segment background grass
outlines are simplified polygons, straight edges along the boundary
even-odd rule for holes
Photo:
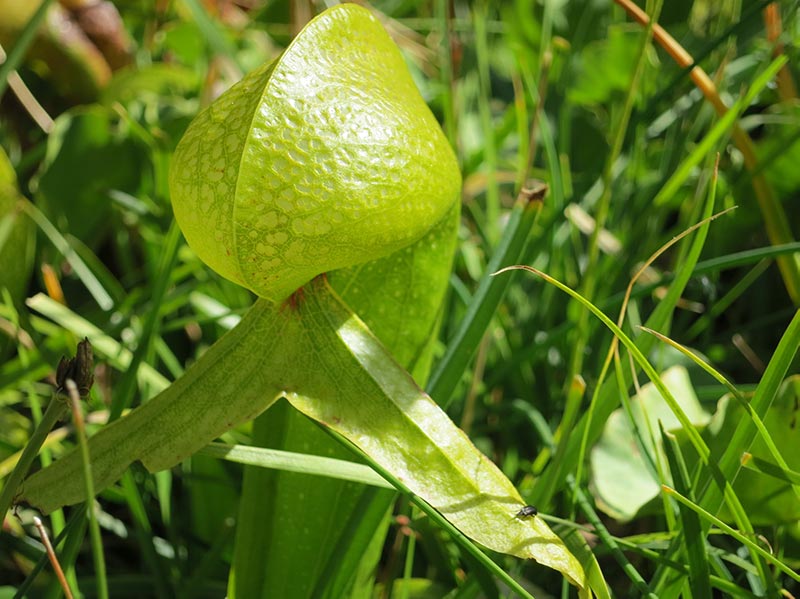
[[[759,2],[673,1],[643,5],[709,75],[730,115],[722,118],[689,76],[620,6],[606,1],[423,2],[387,0],[373,7],[402,50],[421,90],[455,148],[464,174],[463,220],[430,393],[547,517],[561,523],[560,533],[577,530],[600,561],[600,574],[615,596],[775,595],[782,589],[796,595],[800,584],[785,570],[798,567],[800,502],[788,481],[799,471],[797,427],[797,360],[796,296],[791,275],[800,247],[771,229],[764,213],[783,210],[781,226],[790,233],[800,228],[800,122],[795,88],[798,30],[797,1]],[[12,85],[0,102],[0,140],[15,173],[24,211],[38,228],[35,259],[0,226],[0,284],[9,288],[0,316],[0,476],[6,476],[52,393],[47,381],[61,354],[71,355],[79,338],[92,334],[99,364],[86,418],[89,431],[159,391],[223,333],[253,301],[249,293],[216,276],[192,254],[173,225],[166,182],[171,152],[192,116],[243,73],[276,56],[306,20],[324,7],[314,2],[154,3],[129,0],[117,4],[121,20],[116,36],[128,53],[121,66],[106,58],[106,69],[48,33],[31,37],[33,54],[15,67],[50,121],[31,118],[37,109]],[[242,466],[204,457],[153,477],[133,469],[119,485],[102,493],[100,515],[110,596],[224,596]],[[530,273],[512,272],[488,280],[487,274],[513,262],[531,265],[578,292],[616,321],[629,281],[650,256],[701,219],[730,206],[737,208],[669,247],[646,269],[634,287],[621,328],[658,373],[683,364],[699,406],[716,421],[695,422],[717,470],[701,466],[704,449],[688,442],[686,426],[662,451],[658,424],[637,416],[637,388],[649,379],[623,352],[618,362],[605,362],[614,335],[582,304]],[[402,498],[382,550],[376,593],[410,597],[503,596],[504,590]],[[49,570],[30,576],[43,551],[30,527],[9,516],[0,539],[0,578],[8,595],[32,580],[31,596],[55,593]],[[51,529],[69,540],[58,550],[68,578],[88,595],[94,592],[92,552],[76,509],[53,515]],[[627,405],[631,454],[641,453],[641,463],[588,461],[604,427],[618,407]],[[750,448],[760,419],[784,464],[763,453],[780,475],[736,483],[741,455]],[[601,491],[606,475],[633,489],[639,476],[671,488],[624,517]],[[556,574],[495,555],[499,564],[539,598],[570,593]],[[684,355],[637,328],[644,323],[700,354],[739,391],[755,412],[716,402],[730,390]],[[540,208],[514,209],[518,192],[533,177],[547,182],[550,191]],[[10,17],[0,27],[0,42],[15,61],[31,11],[13,32]],[[45,448],[42,463],[76,442],[68,423],[59,424]],[[743,536],[726,535],[699,507],[733,525]],[[251,431],[243,426],[223,440],[246,443]],[[38,293],[45,293],[69,309],[48,309]],[[720,480],[734,483],[721,510]],[[670,389],[686,411],[690,394]],[[41,56],[48,43],[62,52]],[[757,494],[778,480],[771,496]]]

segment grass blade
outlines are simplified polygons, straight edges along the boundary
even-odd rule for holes
[[[103,547],[99,526],[95,511],[94,492],[92,469],[83,417],[80,406],[80,398],[77,387],[74,381],[67,379],[66,384],[66,389],[69,397],[76,434],[78,438],[86,497],[91,499],[86,504],[97,591],[99,599],[108,599],[109,595]]]
[[[12,49],[7,53],[6,60],[0,66],[0,99],[3,96],[8,85],[9,75],[18,67],[34,40],[36,33],[43,22],[52,0],[43,0],[31,18],[25,26]]]
[[[503,235],[487,267],[486,273],[481,280],[460,326],[453,338],[448,342],[445,354],[434,370],[427,386],[428,393],[438,404],[447,407],[451,401],[453,393],[488,326],[510,283],[510,278],[493,278],[490,274],[501,267],[518,261],[522,255],[531,230],[540,212],[540,204],[536,202],[524,202],[516,205],[511,213]]]
[[[786,375],[800,344],[800,310],[795,313],[794,317],[785,331],[773,355],[750,403],[753,413],[763,420],[777,394],[781,384]],[[758,431],[752,419],[743,419],[737,427],[725,452],[718,461],[719,469],[727,481],[733,482],[741,466],[740,456],[748,450]],[[722,499],[718,488],[710,484],[700,499],[700,506],[711,511],[716,511]]]
[[[732,395],[736,398],[747,413],[770,454],[777,464],[777,469],[782,472],[790,472],[789,467],[775,444],[762,419],[754,410],[750,403],[728,379],[688,348],[661,334],[645,327],[641,329],[651,334],[673,347],[689,358],[696,364],[726,387]],[[800,488],[794,487],[794,492],[800,501]],[[682,489],[678,488],[679,492],[686,492]]]
[[[114,307],[115,303],[111,295],[107,292],[98,279],[68,242],[39,209],[30,202],[26,201],[21,204],[25,211],[48,238],[55,248],[62,254],[102,310],[107,311]]]
[[[65,329],[73,333],[79,338],[88,338],[96,354],[104,356],[113,366],[121,371],[129,369],[133,357],[131,352],[122,346],[118,341],[107,335],[100,329],[65,306],[40,293],[26,300],[28,307],[46,316]],[[150,365],[144,363],[139,366],[138,373],[142,380],[158,391],[169,386],[169,381]]]
[[[704,509],[670,487],[664,486],[663,491],[675,499],[680,503],[695,512],[710,525],[715,526],[734,538],[745,546],[753,553],[757,553],[758,555],[794,580],[800,582],[800,575],[780,560],[745,536],[720,520]]]
[[[355,482],[393,490],[393,486],[371,468],[354,462],[318,456],[265,448],[240,445],[228,445],[221,443],[212,443],[198,451],[199,454],[232,462],[260,467],[333,478]]]
[[[755,456],[749,453],[743,454],[741,462],[743,467],[775,478],[789,483],[795,486],[795,490],[800,484],[800,473],[782,466],[777,466],[768,461]]]
[[[710,599],[712,595],[710,580],[710,571],[706,555],[706,541],[701,527],[699,518],[695,512],[682,506],[680,510],[680,515],[689,571],[689,583],[693,599]],[[662,428],[661,433],[664,450],[668,460],[673,481],[677,490],[692,500],[692,481],[675,436]]]

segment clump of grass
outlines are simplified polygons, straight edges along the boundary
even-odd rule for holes
[[[457,152],[466,183],[459,246],[428,391],[513,481],[589,567],[593,590],[600,596],[710,597],[716,591],[735,596],[798,594],[796,518],[778,519],[740,481],[753,471],[780,490],[785,514],[799,513],[795,429],[772,424],[777,413],[798,417],[791,405],[799,342],[797,244],[789,215],[796,212],[800,126],[794,105],[795,3],[648,3],[644,12],[621,0],[617,9],[592,3],[434,3],[433,8],[393,2],[374,3]],[[72,107],[37,69],[12,51],[1,74],[14,67],[56,119],[52,134],[38,131],[7,91],[0,109],[0,138],[15,166],[23,209],[40,230],[35,273],[23,298],[6,295],[0,310],[0,328],[8,340],[0,345],[0,472],[4,485],[25,446],[52,392],[45,377],[84,335],[91,340],[100,364],[88,403],[87,430],[91,433],[164,388],[233,324],[254,298],[213,274],[184,245],[170,215],[166,175],[171,153],[192,115],[232,79],[275,55],[302,23],[276,3],[212,16],[193,1],[188,11],[121,8],[124,26],[138,44],[139,73],[122,73],[90,109]],[[226,462],[211,448],[172,470],[149,476],[136,467],[99,498],[103,551],[86,540],[85,510],[68,510],[51,518],[54,544],[69,584],[101,577],[91,558],[105,557],[109,595],[220,596],[227,591],[233,552],[233,517],[240,528],[254,515],[237,513],[243,471],[229,450]],[[398,501],[399,521],[374,507],[377,487],[355,502],[370,531],[348,519],[344,538],[325,540],[343,559],[321,564],[311,589],[411,597],[425,589],[438,596],[501,596],[508,584],[519,596],[571,593],[558,576],[526,563],[473,551],[426,506],[407,494]],[[626,407],[635,446],[663,491],[628,521],[615,520],[596,491],[587,459],[616,409]],[[0,578],[16,589],[59,584],[42,566],[45,552],[27,540],[31,513],[22,508],[22,525],[9,512],[3,534]],[[716,443],[718,431],[693,425],[659,375],[673,365],[685,366],[700,404],[711,415],[726,392],[746,408],[732,427],[724,447]],[[682,422],[678,431],[644,426],[631,415],[630,400],[649,379]],[[320,485],[318,459],[291,454],[296,502],[274,508],[314,512],[302,497],[303,485]],[[75,443],[71,425],[48,421],[42,464]],[[546,181],[550,193],[540,202],[518,199],[531,178]],[[247,445],[254,431],[244,425],[225,435],[226,445]],[[92,174],[76,193],[74,165],[92,161]],[[265,468],[289,468],[277,452],[261,459]],[[348,476],[368,485],[376,479],[345,464]],[[89,210],[103,212],[101,224],[88,228]],[[515,264],[530,272],[490,275]],[[0,218],[0,258],[7,233]],[[350,489],[327,500],[346,503]],[[712,224],[710,215],[737,205]]]

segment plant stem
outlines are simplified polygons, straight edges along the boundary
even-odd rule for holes
[[[80,398],[75,382],[70,379],[65,382],[69,395],[71,408],[82,460],[87,501],[86,506],[89,523],[89,527],[98,596],[101,599],[108,599],[108,587],[106,577],[106,571],[99,525],[94,511],[94,485],[92,475],[90,457],[85,431],[84,422],[80,407]]]
[[[497,243],[500,229],[500,197],[496,173],[498,165],[494,125],[493,127],[490,101],[492,96],[491,89],[489,61],[489,51],[486,27],[489,13],[489,5],[485,0],[477,3],[473,11],[473,15],[479,88],[478,107],[483,137],[484,158],[486,179],[486,233],[489,247],[493,247]]]
[[[64,415],[67,406],[60,395],[54,394],[41,420],[25,446],[18,462],[7,480],[0,497],[0,516],[4,517],[11,505],[18,490],[47,436],[58,421]]]
[[[782,30],[782,22],[780,12],[780,7],[778,2],[773,2],[763,9],[763,13],[767,34],[767,38],[774,46],[772,56],[776,57],[784,53],[784,45],[780,38]],[[789,101],[797,98],[798,93],[788,64],[785,64],[776,78],[777,90],[783,101]]]
[[[0,97],[1,99],[8,85],[10,75],[22,61],[34,40],[37,31],[44,19],[47,11],[53,0],[44,0],[33,15],[22,31],[13,48],[9,51],[5,62],[0,65]]]
[[[442,34],[442,39],[440,43],[441,72],[443,120],[443,128],[452,148],[457,151],[457,135],[454,102],[454,78],[453,49],[454,45],[459,43],[452,30],[452,19],[448,0],[437,0],[435,7],[436,15]]]
[[[42,543],[45,547],[46,552],[57,579],[65,595],[66,599],[73,599],[73,594],[62,569],[49,538],[40,518],[34,516],[33,522],[39,532]]]
[[[612,186],[614,178],[614,166],[621,153],[634,103],[635,95],[645,64],[646,51],[654,28],[648,27],[641,42],[637,62],[631,77],[622,111],[617,122],[612,126],[615,132],[612,140],[611,147],[602,176],[603,191],[596,208],[595,225],[589,240],[585,274],[580,294],[588,300],[593,302],[598,281],[599,237],[605,226],[611,206]],[[567,378],[567,385],[571,385],[575,376],[580,375],[583,366],[584,350],[588,334],[589,312],[581,309],[576,327],[577,336]],[[559,429],[571,430],[575,421],[565,419]],[[657,20],[663,1],[658,1],[654,9],[654,20]],[[574,408],[566,410],[567,414],[577,413]]]

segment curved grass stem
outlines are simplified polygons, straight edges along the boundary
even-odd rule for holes
[[[95,573],[97,596],[101,599],[108,599],[109,596],[104,556],[99,525],[95,512],[95,505],[94,498],[95,494],[90,457],[83,417],[80,406],[80,397],[77,386],[72,379],[67,379],[66,384],[66,389],[68,393],[80,451],[87,497],[86,506],[89,523],[89,529]]]

